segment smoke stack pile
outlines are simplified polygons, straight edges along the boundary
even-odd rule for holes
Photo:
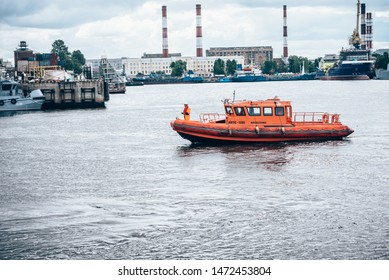
[[[196,4],[196,56],[198,57],[202,57],[203,55],[202,36],[202,32],[201,13],[201,6],[200,4]]]
[[[283,7],[283,58],[286,63],[287,63],[288,57],[288,52],[287,35],[287,7],[285,4]]]
[[[168,40],[167,21],[167,10],[166,6],[162,6],[162,57],[165,58],[169,57],[168,46]]]

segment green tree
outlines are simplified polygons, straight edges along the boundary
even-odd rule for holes
[[[235,73],[237,64],[236,60],[232,60],[232,61],[228,59],[226,63],[226,69],[227,75],[233,75]]]
[[[72,52],[71,59],[73,65],[72,66],[73,71],[77,74],[81,74],[82,72],[82,68],[86,61],[84,56],[81,52],[80,50],[77,50]]]
[[[299,68],[301,67],[300,60],[297,56],[291,55],[293,56],[289,56],[288,61],[288,63],[289,71],[293,73],[299,73],[301,69]]]
[[[175,62],[172,62],[170,65],[170,67],[172,70],[171,76],[178,77],[182,76],[184,72],[185,70],[186,72],[186,62],[182,61],[183,60],[179,60]]]
[[[278,72],[278,67],[276,62],[274,61],[265,61],[261,68],[262,68],[262,72],[265,74],[276,74],[274,73]]]
[[[281,61],[281,62],[277,64],[277,69],[276,73],[284,73],[289,71],[288,69],[288,65],[283,62],[285,61]]]
[[[389,59],[388,52],[384,52],[384,54],[382,55],[378,54],[374,56],[376,56],[375,68],[378,69],[387,69],[387,66],[389,62]]]
[[[302,72],[304,65],[304,69],[306,73],[310,73],[315,71],[318,64],[319,60],[315,60],[315,62],[310,61],[309,59],[305,57],[291,56],[288,58],[289,66],[288,64],[289,70],[289,71],[294,73],[298,73]]]
[[[81,74],[82,72],[82,68],[85,64],[85,58],[83,54],[82,54],[80,50],[73,51],[71,54],[68,49],[63,40],[59,39],[54,41],[52,45],[52,50],[51,52],[57,55],[60,59],[59,64],[61,66],[66,70],[72,70],[77,74]]]
[[[214,67],[213,71],[215,75],[225,75],[225,63],[222,59],[218,58],[214,63]]]
[[[56,39],[52,45],[52,50],[51,52],[57,55],[60,59],[60,61],[65,61],[65,60],[70,54],[68,50],[68,48],[65,44],[63,40],[59,39],[57,41]]]

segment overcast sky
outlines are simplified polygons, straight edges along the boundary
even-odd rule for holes
[[[51,51],[52,42],[61,38],[71,51],[80,50],[87,59],[106,57],[111,58],[129,57],[138,58],[144,53],[162,53],[162,30],[161,5],[167,5],[168,44],[170,53],[179,52],[184,56],[196,56],[196,21],[195,4],[202,4],[203,46],[204,50],[213,47],[246,46],[273,46],[274,57],[281,57],[283,42],[282,32],[283,22],[282,8],[284,4],[288,6],[288,36],[289,54],[315,58],[328,53],[338,53],[342,47],[348,47],[348,38],[352,33],[356,24],[356,0],[282,0],[209,0],[205,1],[179,0],[152,1],[130,0],[80,0],[76,1],[66,0],[0,0],[0,57],[13,62],[13,53],[21,40],[26,41],[30,49],[42,53]],[[373,48],[389,48],[389,0],[361,0],[366,4],[367,12],[373,12]]]

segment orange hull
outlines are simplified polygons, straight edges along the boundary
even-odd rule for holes
[[[231,125],[223,123],[203,123],[196,121],[186,121],[178,119],[171,123],[172,128],[182,137],[194,143],[209,142],[244,142],[255,143],[298,141],[334,140],[338,140],[351,134],[353,130],[346,126],[341,124],[313,124],[309,125],[305,124],[297,124],[285,126],[263,126],[263,127],[252,125]]]

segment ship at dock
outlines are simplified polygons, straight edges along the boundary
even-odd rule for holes
[[[387,65],[387,69],[378,69],[374,70],[376,71],[376,79],[381,80],[389,80],[389,62]]]
[[[322,61],[322,67],[317,71],[316,78],[322,80],[368,80],[374,77],[374,72],[373,68],[374,64],[374,60],[371,55],[371,41],[368,41],[364,35],[366,33],[365,14],[365,5],[362,3],[362,20],[361,29],[363,37],[360,37],[359,27],[359,23],[361,12],[361,5],[359,0],[358,0],[357,7],[357,20],[356,27],[353,32],[353,33],[349,39],[350,48],[341,50],[337,59],[331,63],[327,61]],[[368,20],[371,20],[371,13],[368,13]]]
[[[104,76],[104,81],[108,83],[108,89],[110,94],[125,94],[126,92],[126,79],[125,75],[119,75],[114,68],[110,63],[106,57],[102,57],[100,61],[100,74],[103,78]]]
[[[266,77],[263,75],[262,74],[260,70],[255,68],[254,69],[250,68],[244,68],[241,70],[237,70],[234,75],[231,79],[232,82],[255,82],[266,81]]]

